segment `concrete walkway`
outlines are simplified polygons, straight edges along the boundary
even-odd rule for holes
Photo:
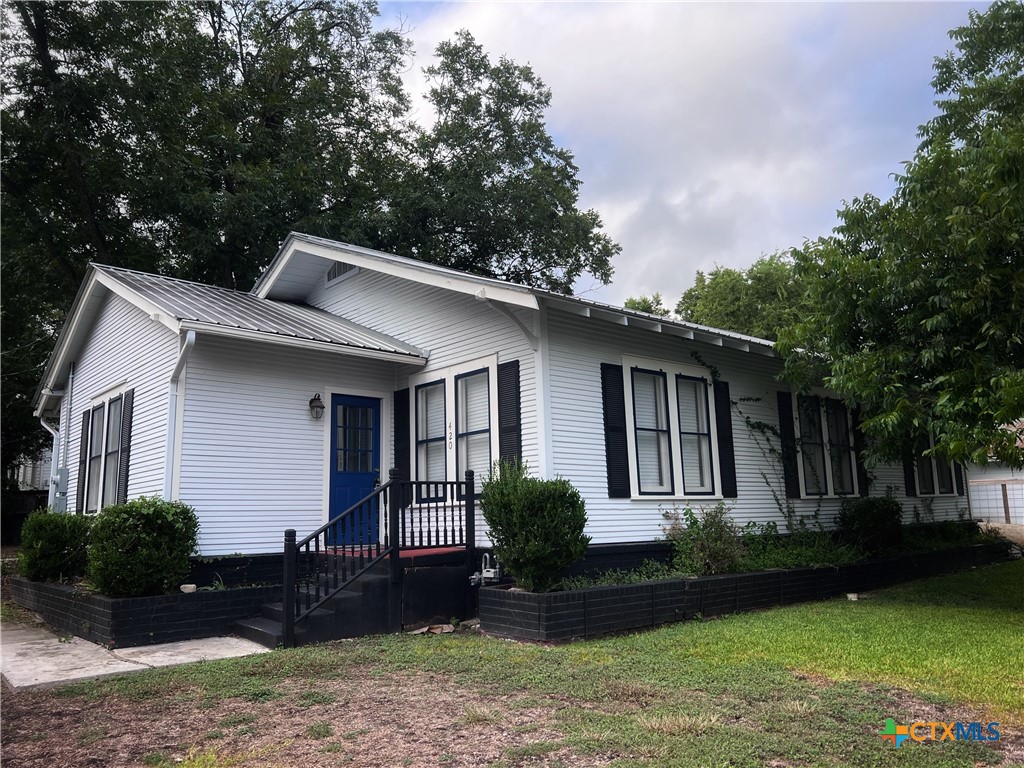
[[[140,647],[110,650],[77,637],[58,637],[48,630],[38,627],[19,625],[0,625],[0,667],[3,683],[16,691],[51,686],[142,670],[201,661],[238,657],[269,652],[267,648],[247,640],[231,637],[223,637],[184,641]]]

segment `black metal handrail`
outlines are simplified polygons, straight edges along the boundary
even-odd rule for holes
[[[400,549],[435,549],[447,547],[465,547],[468,570],[472,572],[475,561],[475,488],[473,471],[467,471],[465,482],[400,481],[392,468],[388,481],[300,541],[296,541],[296,530],[287,529],[284,536],[283,639],[285,647],[294,646],[295,625],[306,618],[385,557],[390,557],[390,573],[393,584],[401,581]]]

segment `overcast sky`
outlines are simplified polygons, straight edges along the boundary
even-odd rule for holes
[[[454,3],[383,2],[381,23],[391,26],[404,19],[417,53],[406,83],[414,93],[423,91],[420,69],[429,63],[436,44],[467,28],[493,57],[504,55],[519,63],[529,63],[554,93],[547,126],[559,144],[574,152],[582,183],[581,207],[597,209],[609,234],[622,246],[611,286],[599,288],[588,278],[577,287],[588,297],[620,305],[626,297],[660,291],[671,308],[699,270],[747,266],[763,254],[794,246],[832,231],[841,202],[868,193],[888,198],[894,186],[891,177],[915,151],[917,126],[933,116],[932,60],[952,47],[947,30],[966,24],[968,8],[985,8],[985,3],[812,3],[466,2]]]

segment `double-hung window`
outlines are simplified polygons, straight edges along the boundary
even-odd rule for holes
[[[627,409],[631,434],[629,445],[631,484],[641,496],[712,496],[717,492],[716,467],[713,459],[716,449],[715,420],[709,382],[703,375],[704,371],[690,366],[647,360],[627,359],[623,369],[626,379],[626,395],[630,405]]]
[[[941,456],[925,456],[919,458],[916,463],[917,494],[922,496],[943,495],[952,495],[956,493],[952,466],[948,460]],[[929,435],[929,448],[935,444],[933,438]]]
[[[125,476],[121,464],[126,458],[125,431],[125,419],[130,425],[130,415],[126,417],[126,411],[130,406],[131,392],[125,392],[97,403],[83,416],[83,423],[79,482],[84,484],[84,493],[80,495],[86,513],[95,513],[104,507],[124,500],[119,498],[120,485]]]
[[[807,496],[850,495],[856,492],[855,454],[848,410],[840,400],[812,395],[798,395],[797,400],[797,416],[799,423],[800,472],[803,492]]]
[[[479,482],[488,476],[493,459],[497,455],[496,394],[496,357],[492,357],[422,374],[411,379],[415,390],[415,412],[413,416],[415,431],[415,480],[438,483],[448,480],[463,480],[466,470],[473,470]],[[421,500],[431,500],[443,491],[440,487],[422,486]]]

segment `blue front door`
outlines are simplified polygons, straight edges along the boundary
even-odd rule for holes
[[[380,399],[333,394],[331,406],[332,419],[331,454],[332,466],[330,480],[330,519],[335,518],[371,493],[378,483],[380,475]],[[369,544],[377,541],[379,530],[377,505],[373,503],[362,507],[352,520],[346,522],[337,535],[340,544]]]

